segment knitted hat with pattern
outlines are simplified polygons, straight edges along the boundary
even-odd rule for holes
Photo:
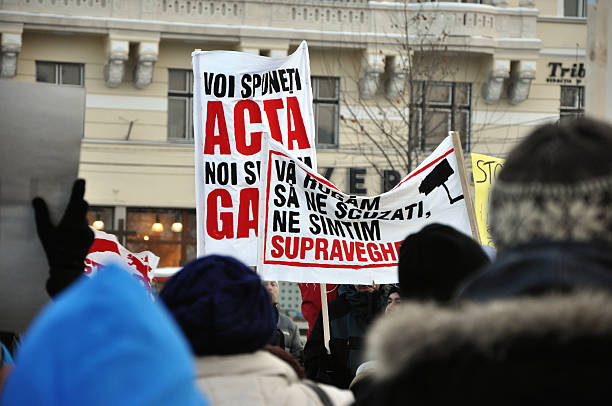
[[[489,208],[489,220],[492,237],[499,251],[503,251],[514,246],[537,241],[553,241],[602,242],[612,244],[612,126],[590,119],[578,119],[540,127],[531,134],[510,153],[492,189]]]

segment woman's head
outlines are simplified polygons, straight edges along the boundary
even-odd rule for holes
[[[160,297],[173,315],[190,343],[195,355],[218,355],[244,353],[264,348],[276,331],[276,321],[269,294],[258,276],[253,270],[234,258],[214,255],[193,260],[170,279],[160,293]]]

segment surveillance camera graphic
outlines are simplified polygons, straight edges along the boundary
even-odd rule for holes
[[[453,198],[450,193],[445,183],[454,172],[447,159],[444,159],[425,177],[419,186],[419,192],[428,195],[435,189],[440,186],[444,187],[451,205],[463,199],[464,199],[464,194]]]

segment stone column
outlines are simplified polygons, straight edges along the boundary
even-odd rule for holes
[[[22,25],[12,27],[0,26],[1,31],[1,40],[0,49],[1,53],[0,72],[0,78],[12,78],[16,75],[18,56],[21,50],[22,40]]]
[[[129,55],[129,41],[125,40],[120,40],[114,39],[109,35],[106,42],[106,52],[107,62],[104,67],[104,79],[107,86],[113,88],[119,86],[123,79],[125,67],[125,63],[128,59]]]
[[[487,82],[482,85],[482,93],[483,101],[487,104],[493,104],[498,102],[500,98],[503,89],[504,81],[510,77],[510,60],[502,59],[493,59],[490,73]]]
[[[136,88],[146,88],[152,81],[155,62],[157,61],[159,51],[158,46],[158,41],[142,41],[138,44],[136,64],[134,75],[134,80]]]
[[[367,51],[363,61],[362,59],[361,76],[359,82],[359,89],[361,98],[366,99],[370,99],[377,93],[380,83],[382,74],[384,73],[385,63],[385,58],[383,54],[371,51]]]
[[[530,86],[533,79],[535,79],[536,71],[536,61],[519,61],[513,64],[508,89],[508,98],[510,104],[518,104],[524,101],[528,98],[530,90]]]
[[[407,76],[410,72],[409,62],[407,58],[401,55],[397,55],[395,56],[386,58],[387,67],[389,74],[385,86],[385,94],[388,99],[392,100],[396,100],[403,94]]]

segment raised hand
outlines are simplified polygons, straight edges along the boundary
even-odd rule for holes
[[[94,232],[89,228],[86,215],[88,208],[88,203],[84,200],[85,182],[82,178],[74,182],[70,199],[61,221],[55,227],[51,222],[47,205],[45,201],[38,197],[32,200],[32,204],[34,209],[37,232],[46,254],[50,268],[49,275],[46,285],[46,290],[52,298],[68,286],[82,274],[84,267],[84,260],[94,240]]]

